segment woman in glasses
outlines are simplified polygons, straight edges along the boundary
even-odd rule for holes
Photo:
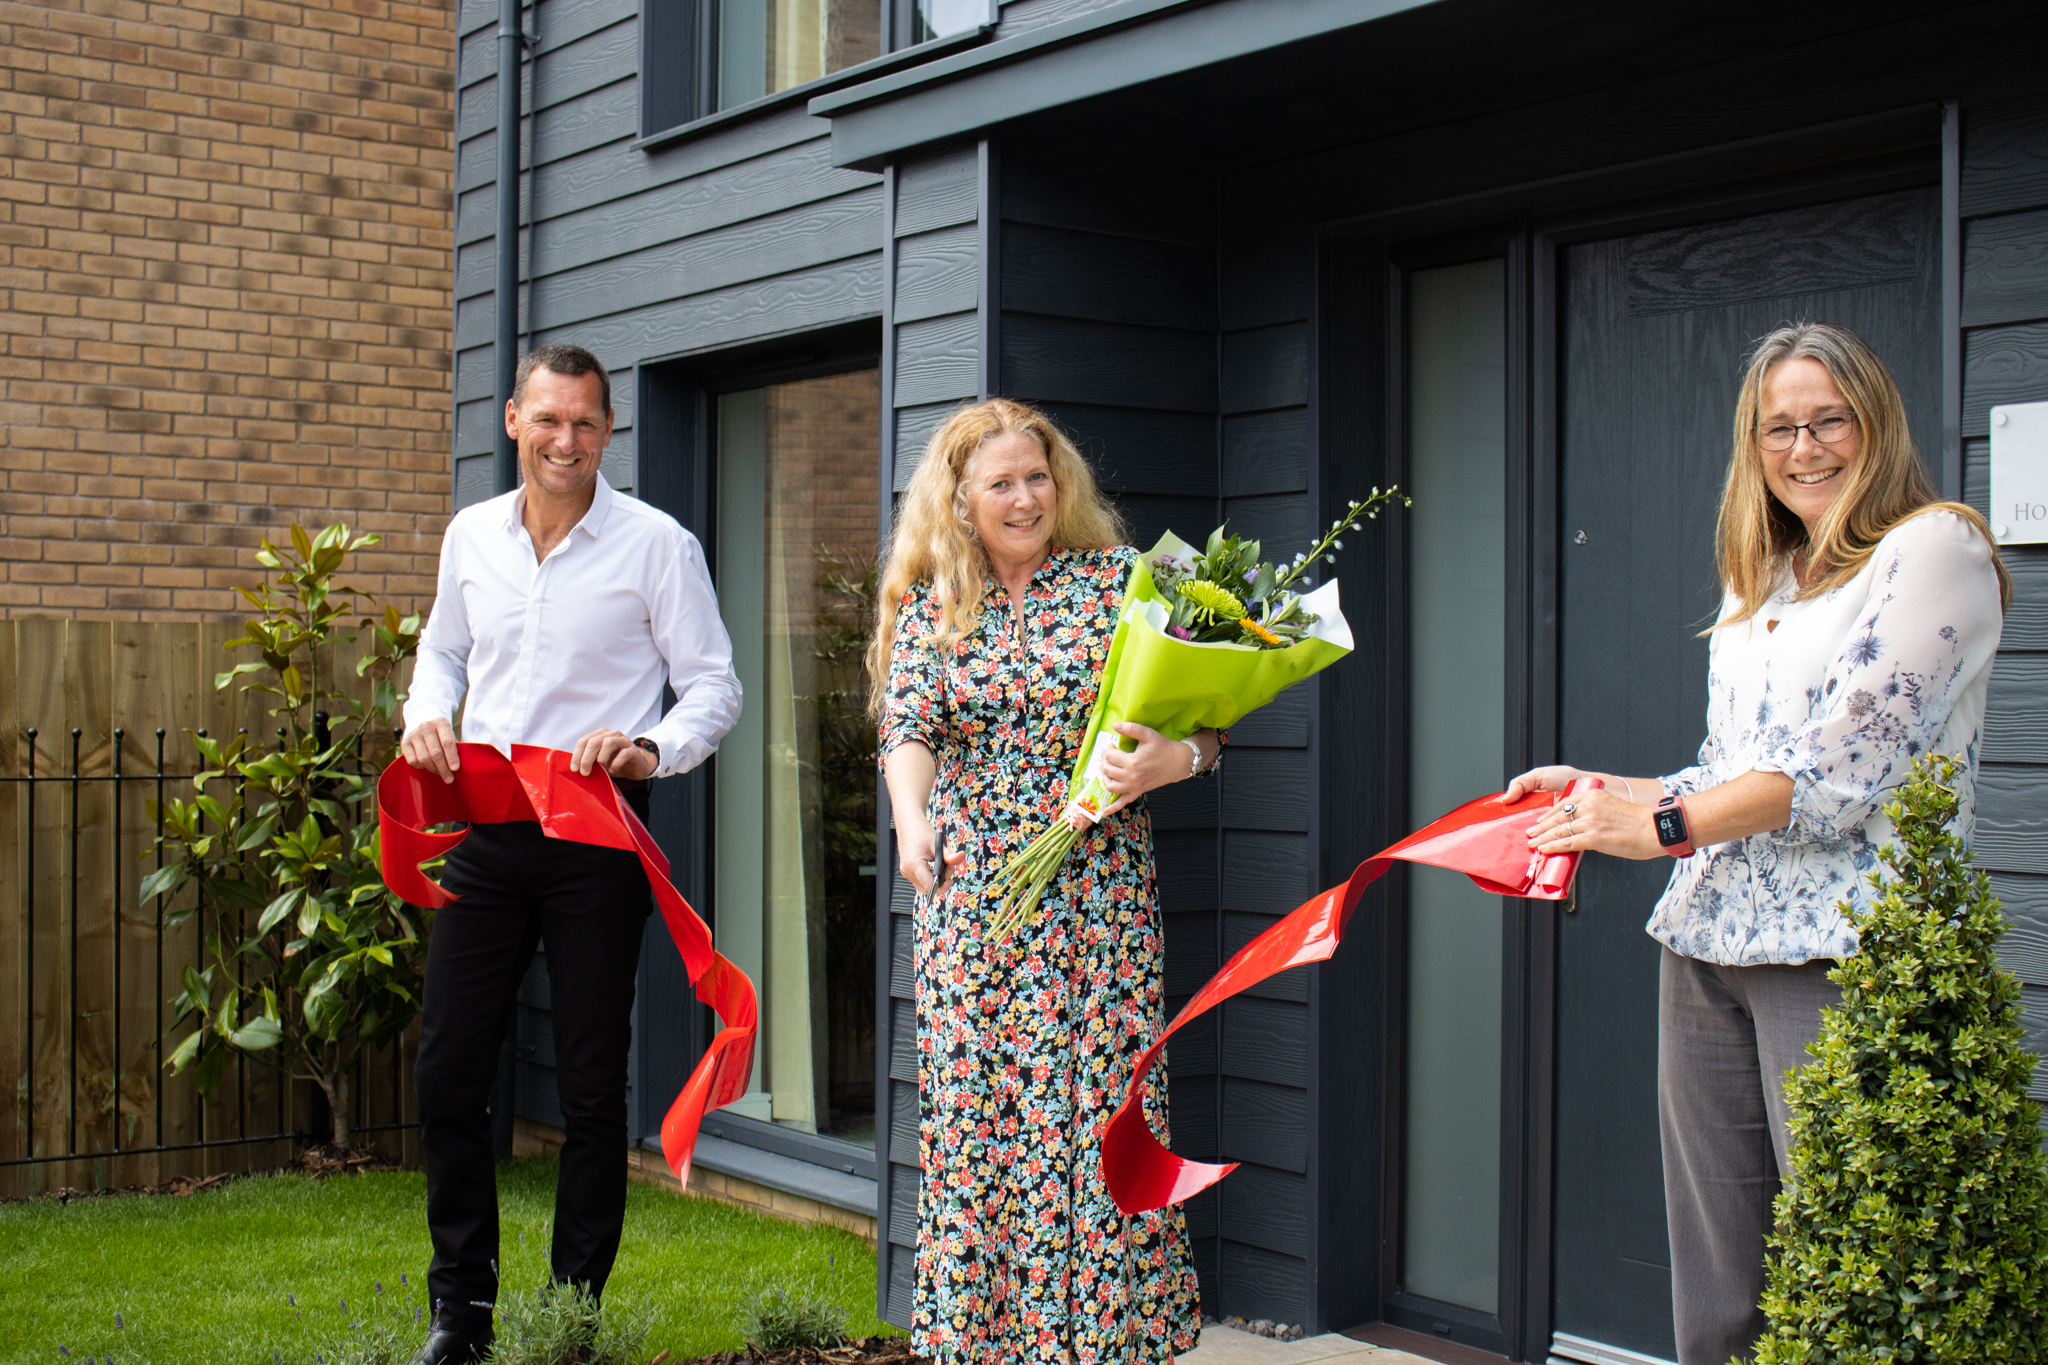
[[[1826,973],[1858,946],[1843,903],[1864,909],[1875,894],[1868,878],[1892,829],[1882,810],[1918,755],[1934,751],[1962,759],[1960,819],[1966,836],[1973,816],[1980,727],[2010,585],[1983,518],[1970,507],[1937,500],[1914,449],[1899,391],[1879,356],[1848,328],[1818,322],[1782,328],[1764,339],[1751,359],[1736,406],[1732,457],[1719,514],[1717,554],[1725,601],[1710,634],[1708,731],[1696,766],[1656,779],[1541,767],[1514,779],[1508,798],[1598,775],[1607,789],[1556,807],[1531,829],[1532,848],[1677,860],[1647,929],[1661,943],[1659,1101],[1679,1365],[1713,1365],[1748,1357],[1765,1324],[1759,1305],[1772,1200],[1790,1162],[1782,1074],[1805,1063],[1825,1006],[1840,999]]]

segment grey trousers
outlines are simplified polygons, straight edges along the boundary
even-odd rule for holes
[[[1764,1286],[1765,1239],[1781,1177],[1789,1172],[1787,1112],[1782,1076],[1810,1060],[1806,1049],[1819,1035],[1822,1007],[1839,1002],[1841,992],[1825,975],[1835,964],[1828,958],[1797,965],[1724,966],[1684,957],[1667,949],[1661,955],[1658,1094],[1679,1365],[1726,1365],[1732,1358],[1748,1361],[1766,1322],[1757,1304]]]

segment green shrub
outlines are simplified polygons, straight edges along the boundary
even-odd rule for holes
[[[651,1329],[651,1313],[609,1305],[601,1307],[588,1290],[578,1284],[547,1281],[533,1292],[501,1297],[497,1307],[495,1344],[489,1359],[492,1365],[639,1365],[645,1354],[645,1343]]]
[[[1779,1197],[1763,1309],[1770,1324],[1756,1351],[1762,1365],[1858,1365],[1862,1362],[2036,1361],[2048,1354],[2048,1177],[2041,1148],[2040,1113],[2026,1095],[2035,1060],[2022,1047],[2017,980],[1998,966],[1994,947],[2006,927],[1988,881],[1949,827],[1958,810],[1954,759],[1922,759],[1888,811],[1898,838],[1880,853],[1892,873],[1868,913],[1856,916],[1861,949],[1830,973],[1843,992],[1841,1005],[1827,1009],[1814,1061],[1786,1083],[1791,1112],[1792,1176]]]
[[[740,1310],[741,1327],[748,1345],[765,1354],[798,1349],[823,1349],[840,1346],[847,1341],[847,1313],[843,1307],[812,1292],[793,1297],[778,1285],[766,1288],[746,1301]]]

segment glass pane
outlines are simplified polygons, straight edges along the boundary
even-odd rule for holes
[[[864,716],[862,652],[874,618],[879,374],[872,370],[722,396],[719,403],[718,590],[745,699],[741,721],[722,744],[715,763],[714,916],[720,947],[760,987],[762,1023],[754,1090],[733,1107],[741,1113],[870,1146],[874,1145],[876,732]]]
[[[990,21],[988,0],[918,0],[916,11],[916,42],[964,31]]]
[[[1495,260],[1410,274],[1410,491],[1411,657],[1410,816],[1416,826],[1501,785],[1505,745],[1505,347],[1503,262]],[[1410,865],[1406,1126],[1402,1282],[1408,1292],[1488,1312],[1497,1311],[1502,903],[1455,872]]]
[[[718,32],[719,65],[718,108],[730,108],[876,57],[881,53],[882,0],[720,0]]]

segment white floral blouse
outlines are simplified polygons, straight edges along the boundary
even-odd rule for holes
[[[1784,772],[1793,778],[1792,819],[1786,828],[1711,846],[1679,861],[1647,927],[1650,935],[1684,956],[1727,965],[1792,964],[1853,954],[1858,939],[1841,906],[1868,904],[1878,851],[1893,831],[1881,808],[1905,779],[1913,758],[1930,751],[1962,757],[1960,827],[1966,839],[1972,831],[1979,734],[2003,618],[1991,547],[1974,527],[1951,511],[1914,516],[1883,538],[1860,573],[1835,591],[1798,603],[1789,570],[1763,608],[1743,624],[1716,629],[1710,641],[1708,732],[1695,765],[1663,779],[1665,791],[1688,796],[1757,769]]]

